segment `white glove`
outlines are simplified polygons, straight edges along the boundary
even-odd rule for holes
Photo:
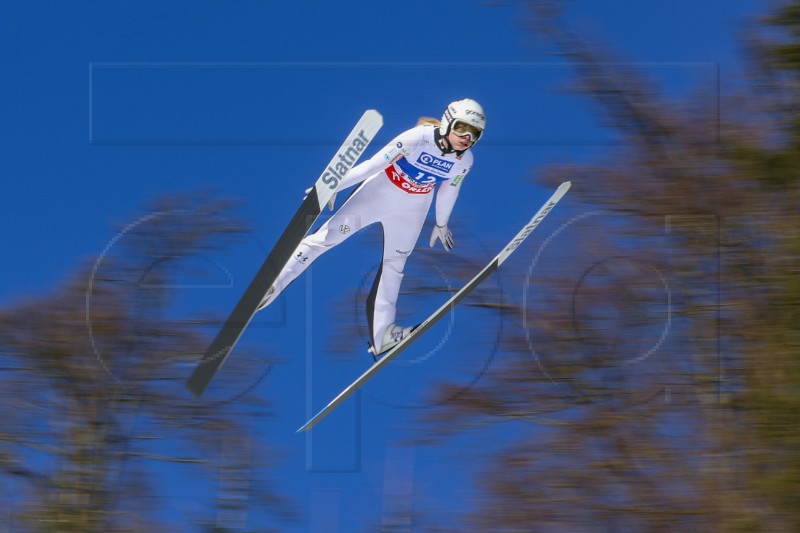
[[[453,236],[447,225],[443,226],[435,225],[431,237],[429,245],[433,247],[437,239],[441,240],[444,249],[448,251],[452,250],[454,243]]]
[[[334,193],[331,197],[328,202],[328,206],[331,211],[335,210],[334,209],[336,196],[337,192],[334,192]],[[305,193],[304,200],[312,190],[314,188],[313,187],[305,190]]]

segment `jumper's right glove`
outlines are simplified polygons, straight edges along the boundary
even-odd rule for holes
[[[328,202],[328,206],[331,211],[333,211],[335,206],[336,194],[338,193],[334,192]],[[304,200],[313,189],[313,187],[306,189],[305,192]]]
[[[437,239],[441,241],[444,249],[448,251],[452,250],[454,243],[453,236],[447,225],[441,226],[435,225],[430,240],[430,246],[433,247]]]

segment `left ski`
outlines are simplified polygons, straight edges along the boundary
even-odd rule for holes
[[[255,315],[264,296],[275,281],[283,267],[289,262],[293,253],[329,201],[333,199],[341,177],[352,167],[382,126],[383,118],[379,112],[371,109],[366,111],[336,153],[326,169],[317,180],[286,227],[266,259],[213,340],[186,383],[186,388],[197,397],[201,396],[236,344]]]
[[[313,427],[344,401],[380,370],[403,351],[420,336],[429,329],[477,287],[511,255],[534,230],[570,188],[571,182],[567,181],[561,184],[555,192],[534,216],[497,256],[471,280],[399,343],[381,357],[366,371],[304,425],[297,432],[303,432]]]

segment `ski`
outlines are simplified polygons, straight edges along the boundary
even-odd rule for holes
[[[383,124],[383,117],[375,110],[366,110],[306,197],[216,336],[186,383],[186,388],[199,398],[228,356],[255,314],[262,299],[320,214],[325,206],[333,197],[342,178],[356,163]]]
[[[571,182],[563,182],[533,217],[496,257],[473,278],[399,343],[387,352],[359,377],[297,431],[302,432],[312,428],[370,379],[379,371],[408,347],[443,317],[477,287],[509,257],[534,230],[567,192],[571,186]]]

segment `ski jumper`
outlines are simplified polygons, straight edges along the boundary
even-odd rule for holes
[[[345,240],[354,233],[374,223],[381,223],[383,230],[383,259],[367,300],[367,315],[370,335],[375,346],[379,346],[384,330],[395,321],[397,301],[406,260],[412,252],[422,229],[436,189],[436,225],[447,225],[464,178],[472,166],[473,158],[471,151],[443,153],[447,145],[434,125],[424,124],[413,128],[399,135],[370,158],[350,170],[344,177],[338,187],[339,191],[356,184],[362,183],[340,208],[314,233],[303,240],[275,282],[270,302],[322,254]]]

